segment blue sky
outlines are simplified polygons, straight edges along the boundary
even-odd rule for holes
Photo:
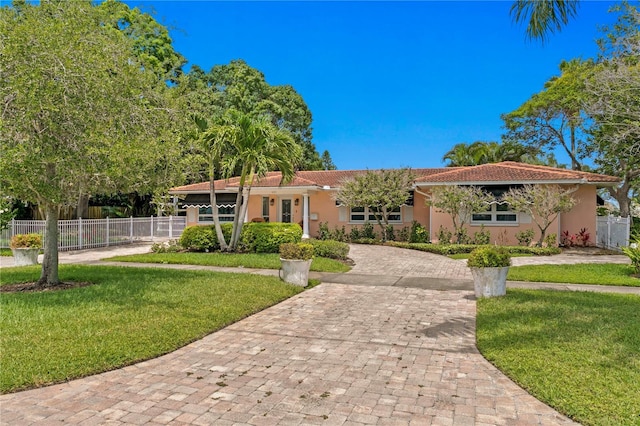
[[[615,22],[615,15],[607,12],[613,2],[582,1],[576,19],[544,44],[525,40],[523,27],[513,24],[509,15],[510,1],[338,2],[238,2],[130,0],[128,4],[147,12],[154,11],[157,20],[170,27],[175,47],[189,62],[205,69],[240,58],[264,73],[271,85],[290,84],[303,96],[313,115],[313,140],[319,152],[328,149],[339,169],[368,169],[402,167],[440,167],[443,154],[458,142],[499,140],[503,132],[500,114],[512,111],[541,89],[547,80],[558,73],[558,65],[563,60],[592,57],[597,54],[596,39],[600,36],[599,25]],[[560,154],[558,160],[569,162]]]

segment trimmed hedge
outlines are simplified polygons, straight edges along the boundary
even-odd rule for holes
[[[260,253],[278,253],[281,244],[290,243],[297,243],[301,242],[302,236],[302,229],[298,224],[292,223],[283,223],[251,222],[244,224],[241,239],[241,243],[246,251]]]
[[[349,252],[349,244],[333,240],[310,240],[306,241],[313,246],[316,256],[321,257],[342,260],[346,260]]]
[[[456,254],[470,253],[477,248],[486,246],[462,244],[451,244],[447,245],[431,244],[408,243],[398,242],[387,242],[386,245],[402,248],[411,249],[422,251],[429,252],[446,256]],[[513,246],[501,246],[511,254],[531,254],[537,256],[547,256],[561,253],[560,249],[556,247],[535,247]]]
[[[472,251],[467,261],[467,265],[471,268],[503,267],[506,267],[511,265],[510,255],[506,247],[485,245]]]
[[[302,229],[298,224],[280,223],[258,223],[250,222],[243,225],[242,235],[240,241],[240,246],[244,251],[262,253],[278,253],[280,244],[289,243],[297,243],[301,241],[302,233]],[[196,225],[185,228],[178,243],[184,248],[193,251],[215,251],[220,249],[215,229],[215,225]],[[232,223],[222,223],[221,227],[226,240],[229,241],[232,231]]]
[[[203,251],[207,252],[212,251],[219,250],[220,246],[216,234],[215,225],[207,225],[203,226],[199,225],[185,227],[178,243],[185,249],[195,251]],[[222,230],[226,240],[228,241],[231,235],[232,229],[232,223],[221,223]]]

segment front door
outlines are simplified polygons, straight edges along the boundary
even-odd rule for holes
[[[292,219],[292,200],[290,199],[282,199],[281,202],[281,222],[287,223],[291,223]]]

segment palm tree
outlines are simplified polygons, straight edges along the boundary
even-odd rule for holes
[[[568,23],[569,19],[574,17],[577,13],[579,0],[516,0],[512,5],[510,11],[513,20],[517,23],[527,23],[526,34],[529,39],[538,39],[544,42],[547,36],[559,30]]]

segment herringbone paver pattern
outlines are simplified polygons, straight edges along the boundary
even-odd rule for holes
[[[475,301],[467,291],[440,291],[406,288],[323,284],[189,345],[169,355],[118,370],[59,385],[0,397],[2,424],[92,424],[301,425],[556,425],[573,423],[519,388],[487,362],[475,349]]]

